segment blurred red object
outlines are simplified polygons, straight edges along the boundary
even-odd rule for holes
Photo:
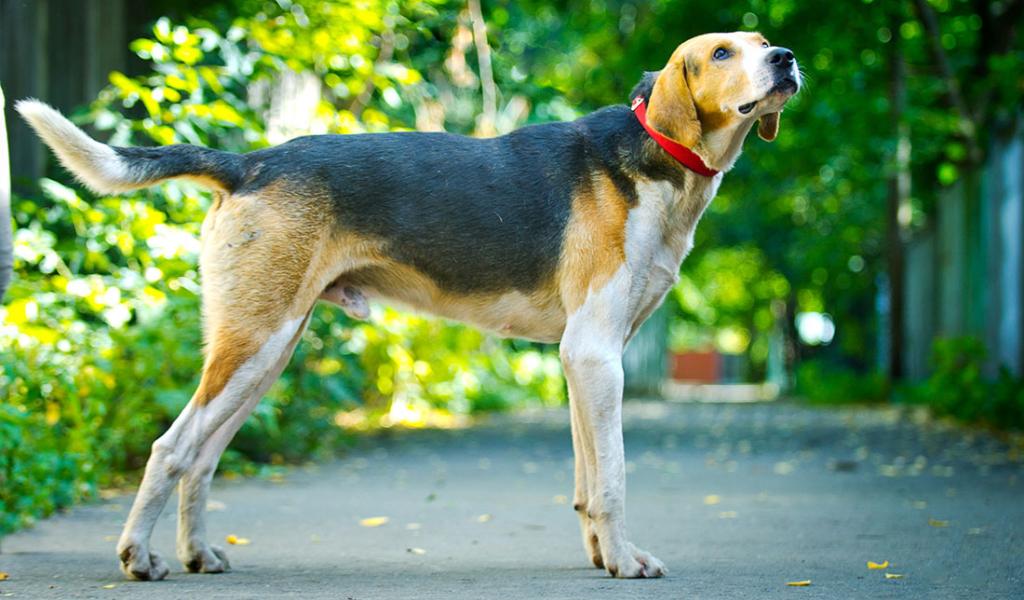
[[[722,358],[720,354],[712,349],[702,351],[689,351],[672,353],[671,362],[671,375],[673,380],[677,381],[707,383],[715,383],[721,381],[722,371]]]

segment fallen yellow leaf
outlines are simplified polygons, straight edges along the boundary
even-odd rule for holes
[[[930,518],[928,524],[933,527],[940,528],[949,527],[949,520],[941,520]]]
[[[715,505],[719,504],[721,500],[718,495],[713,494],[705,496],[703,501],[705,505]]]
[[[867,561],[867,569],[877,569],[879,570],[888,568],[889,564],[888,560],[881,563],[877,563],[872,561]]]
[[[805,587],[811,585],[811,580],[803,580],[799,581],[793,581],[785,583],[787,586],[796,587]]]
[[[230,534],[226,536],[226,542],[232,545],[246,545],[250,544],[249,538],[239,537],[234,534]]]
[[[360,520],[359,524],[364,527],[377,527],[381,526],[385,524],[389,521],[389,517],[383,516],[379,516],[377,517],[371,517]]]
[[[493,517],[489,514],[481,514],[475,519],[480,523],[484,523],[489,522],[492,518]]]
[[[777,462],[773,468],[773,473],[780,475],[786,475],[790,474],[794,471],[795,467],[792,463],[783,461],[783,462]]]
[[[117,584],[108,584],[101,587],[104,589],[115,589],[117,586]]]
[[[885,573],[885,578],[888,579],[899,579],[903,578],[903,574],[889,573]]]
[[[5,572],[0,571],[0,581],[7,580],[9,579],[9,574]]]
[[[208,500],[206,506],[206,510],[210,512],[217,511],[222,511],[226,509],[227,505],[223,502],[215,500]]]
[[[427,553],[424,549],[416,547],[412,547],[414,548],[407,548],[407,552],[417,555],[423,555]]]

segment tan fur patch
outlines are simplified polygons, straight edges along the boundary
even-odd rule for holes
[[[572,314],[585,300],[590,289],[599,289],[616,272],[625,259],[625,226],[630,204],[606,174],[595,174],[593,181],[578,192],[573,201],[572,215],[566,229],[560,263],[557,276],[560,294],[567,314]]]
[[[685,50],[680,46],[675,52],[657,78],[648,103],[648,123],[660,133],[687,147],[693,147],[701,138],[702,128],[686,77]]]
[[[273,185],[252,196],[226,195],[210,212],[204,222],[200,266],[202,279],[206,350],[207,358],[196,399],[201,405],[217,396],[235,371],[247,361],[285,321],[305,314],[330,280],[333,245],[328,225],[322,218],[323,200],[289,192],[284,185]]]
[[[205,188],[219,192],[227,192],[227,189],[224,183],[219,180],[209,176],[201,174],[185,174],[174,177],[176,179],[183,179],[192,182]]]

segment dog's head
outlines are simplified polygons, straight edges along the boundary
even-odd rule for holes
[[[651,125],[660,132],[689,147],[694,146],[705,134],[759,118],[758,135],[766,141],[773,141],[778,134],[780,112],[787,101],[801,88],[801,76],[793,53],[785,48],[773,46],[759,33],[736,32],[706,34],[691,39],[678,46],[665,67],[658,75],[648,102],[648,119]]]

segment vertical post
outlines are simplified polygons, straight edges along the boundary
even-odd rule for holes
[[[894,381],[904,377],[905,286],[904,267],[904,250],[906,229],[909,224],[910,164],[911,146],[908,127],[904,118],[905,96],[905,70],[902,50],[898,35],[891,40],[890,65],[890,99],[892,126],[897,141],[888,182],[886,250],[889,294],[888,311],[889,338],[888,351],[888,373],[890,380]],[[894,31],[898,30],[894,21]]]
[[[4,294],[8,287],[11,279],[13,268],[13,240],[12,219],[10,198],[11,190],[6,127],[5,118],[5,103],[2,87],[0,87],[0,301],[2,301]]]

